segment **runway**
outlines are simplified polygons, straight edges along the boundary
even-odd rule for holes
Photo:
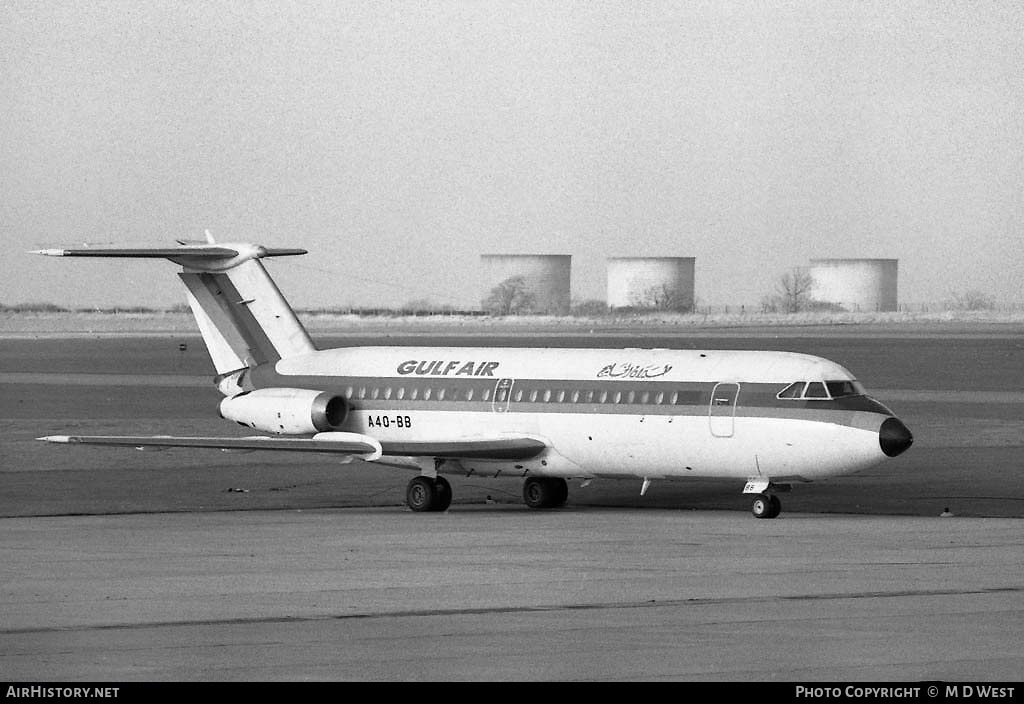
[[[5,565],[0,668],[10,680],[611,680],[820,681],[851,680],[1013,680],[1019,678],[1024,657],[1016,626],[1024,617],[1024,542],[1018,520],[793,515],[774,521],[754,521],[733,513],[578,508],[543,514],[512,506],[456,509],[441,515],[414,514],[400,509],[370,509],[6,519],[1,557]]]
[[[454,478],[455,503],[444,515],[414,514],[401,506],[408,474],[368,466],[328,464],[317,458],[178,451],[147,453],[49,446],[33,439],[48,433],[246,433],[217,417],[209,363],[198,337],[0,339],[0,416],[7,431],[0,441],[0,670],[12,681],[347,680],[1016,680],[1024,669],[1018,624],[1024,621],[1024,532],[1024,334],[972,329],[969,334],[852,336],[845,331],[806,336],[643,337],[643,346],[786,349],[822,355],[847,366],[915,431],[915,446],[900,458],[871,471],[818,484],[795,485],[776,521],[754,521],[739,488],[724,482],[654,483],[646,496],[628,482],[597,482],[585,489],[571,485],[569,507],[548,513],[522,508],[519,481]],[[614,336],[492,338],[487,344],[594,346],[626,344]],[[319,341],[321,346],[404,341],[342,336]],[[460,337],[413,338],[409,344],[459,344]]]

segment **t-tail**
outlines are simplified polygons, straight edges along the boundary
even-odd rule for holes
[[[188,300],[217,372],[222,377],[242,369],[316,351],[311,339],[260,260],[267,257],[307,254],[306,250],[270,248],[251,244],[228,243],[218,244],[208,235],[206,244],[182,243],[178,247],[160,248],[117,248],[101,246],[66,249],[42,249],[34,253],[53,256],[144,258],[164,258],[183,266],[179,276],[187,289]]]

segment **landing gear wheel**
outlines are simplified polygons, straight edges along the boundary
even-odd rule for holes
[[[552,504],[552,507],[561,507],[565,505],[568,497],[568,487],[567,482],[563,479],[557,478],[559,479],[551,479],[550,481],[554,490],[554,495]]]
[[[417,512],[432,511],[444,511],[449,507],[452,499],[452,491],[449,483],[442,477],[432,478],[424,476],[418,476],[411,480],[407,487],[406,502],[410,509]]]
[[[413,479],[408,483],[406,494],[406,502],[410,509],[418,512],[429,511],[434,503],[435,491],[434,483],[430,478],[420,476]]]
[[[531,508],[537,509],[559,507],[564,505],[568,496],[568,486],[565,480],[560,478],[547,478],[531,477],[524,482],[523,493],[525,503]]]
[[[568,489],[564,480],[558,479],[540,478],[530,477],[524,482],[523,495],[526,505],[533,509],[549,508],[561,505],[565,502],[568,494]]]
[[[768,519],[777,517],[781,511],[781,502],[775,495],[759,494],[754,500],[752,504],[752,512],[755,517]]]
[[[523,491],[523,495],[526,505],[531,508],[543,508],[547,507],[549,499],[549,492],[547,484],[541,479],[533,478],[529,478],[524,482]]]
[[[451,504],[453,493],[449,483],[443,476],[437,476],[435,480],[435,503],[431,510],[441,512],[447,510]]]

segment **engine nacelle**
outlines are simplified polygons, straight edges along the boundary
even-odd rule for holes
[[[255,429],[278,434],[307,434],[340,430],[348,415],[349,405],[345,397],[327,392],[300,389],[280,388],[268,388],[245,392],[221,401],[219,409],[222,417]]]

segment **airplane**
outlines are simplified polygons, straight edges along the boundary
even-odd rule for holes
[[[414,511],[445,511],[452,502],[452,488],[444,475],[522,478],[524,504],[535,509],[562,507],[568,501],[568,480],[579,480],[584,487],[597,478],[640,480],[642,496],[653,482],[705,478],[742,480],[744,494],[753,495],[751,510],[755,518],[776,518],[782,510],[778,496],[795,484],[855,473],[902,454],[914,442],[911,432],[887,407],[869,396],[858,380],[842,366],[821,357],[780,351],[371,346],[318,350],[262,263],[264,258],[307,254],[306,250],[268,247],[246,243],[217,244],[208,232],[206,242],[179,241],[175,247],[120,248],[108,246],[36,250],[39,255],[70,257],[164,258],[180,266],[179,276],[217,374],[221,417],[264,434],[244,437],[108,436],[54,435],[38,438],[52,443],[119,446],[146,449],[179,447],[324,453],[415,472],[406,489],[406,504]]]

